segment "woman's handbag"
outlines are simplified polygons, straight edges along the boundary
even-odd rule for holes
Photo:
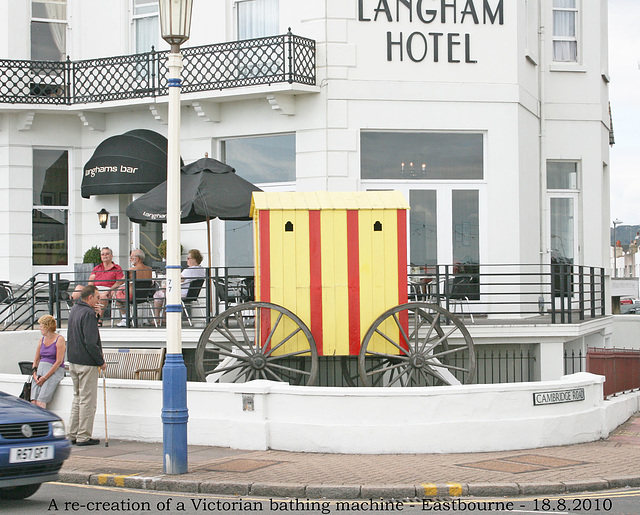
[[[29,401],[31,401],[31,384],[32,378],[30,377],[24,384],[21,394],[20,393],[19,398]]]

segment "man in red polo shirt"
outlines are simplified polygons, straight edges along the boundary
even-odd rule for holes
[[[108,299],[115,298],[115,292],[124,282],[124,274],[122,268],[113,261],[113,254],[111,249],[104,246],[101,250],[101,258],[102,262],[95,267],[90,275],[88,284],[97,286],[100,294],[100,300],[96,305],[96,313],[100,319],[102,316]],[[73,297],[75,300],[84,286],[77,285]]]

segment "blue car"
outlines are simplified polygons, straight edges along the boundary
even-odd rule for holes
[[[0,499],[23,499],[35,493],[43,482],[56,480],[63,463],[70,455],[71,445],[67,439],[64,424],[60,418],[55,414],[16,397],[0,391]]]

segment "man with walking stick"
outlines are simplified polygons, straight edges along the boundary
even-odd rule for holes
[[[73,399],[68,430],[68,436],[72,443],[80,446],[95,445],[99,444],[100,440],[92,438],[92,434],[97,402],[99,371],[107,369],[103,356],[101,342],[95,308],[100,299],[98,289],[95,285],[89,285],[82,290],[80,299],[72,308],[69,315],[67,337],[67,352],[70,374],[73,384]]]

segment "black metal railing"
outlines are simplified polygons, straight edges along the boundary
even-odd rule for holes
[[[564,371],[565,375],[567,375],[581,372],[586,371],[586,355],[580,350],[573,350],[569,353],[566,349],[564,352]]]
[[[551,323],[570,323],[605,315],[606,304],[604,268],[564,264],[547,264],[543,265],[511,264],[482,265],[474,264],[456,264],[454,265],[411,266],[409,276],[409,300],[419,300],[437,303],[468,318],[546,318]]]
[[[0,60],[0,102],[15,104],[59,104],[68,105],[151,97],[167,95],[167,69],[168,51],[152,52],[77,61],[68,60],[60,62],[48,61]],[[316,85],[315,41],[292,34],[290,30],[287,34],[269,37],[222,43],[182,49],[183,61],[183,93],[219,90],[247,86],[282,83]]]
[[[433,266],[410,267],[407,286],[409,300],[436,303],[463,318],[465,322],[486,320],[499,325],[506,318],[509,322],[565,324],[605,315],[605,277],[603,268],[563,264],[560,269],[553,265],[437,265]],[[13,288],[12,298],[0,304],[0,329],[32,329],[42,314],[54,314],[60,325],[65,321],[72,301],[70,297],[77,284],[85,282],[87,277],[70,273],[37,274],[22,285]],[[253,300],[254,267],[214,267],[206,270],[206,278],[194,306],[200,307],[188,318],[189,323],[208,323],[218,314],[231,305]],[[137,304],[150,301],[136,298],[134,283],[136,279],[127,273],[124,286],[125,294],[120,307],[125,314],[127,325],[138,328],[140,321],[137,312]],[[156,286],[161,287],[161,276],[156,281]],[[145,317],[155,323],[155,317]]]
[[[498,348],[496,349],[476,349],[476,369],[475,384],[490,384],[535,381],[535,356],[528,350],[504,349]],[[323,356],[319,362],[317,386],[331,386],[346,387],[363,386],[358,371],[357,356]],[[455,353],[449,363],[452,367],[452,372],[461,383],[467,380],[465,373],[458,370],[454,367],[461,369],[468,367],[468,353]],[[424,386],[431,386],[438,382],[426,377],[424,381]]]

